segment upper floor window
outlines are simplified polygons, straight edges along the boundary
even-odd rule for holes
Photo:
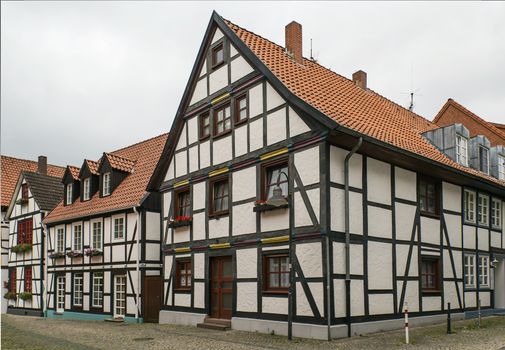
[[[24,286],[24,292],[29,293],[33,292],[32,291],[32,268],[31,266],[27,266],[25,267]]]
[[[480,146],[479,147],[479,170],[487,174],[489,174],[489,151],[487,148]]]
[[[478,223],[481,225],[488,225],[489,211],[489,197],[487,196],[479,195],[478,198]]]
[[[424,292],[435,292],[440,290],[440,278],[439,259],[435,257],[421,257],[421,268],[422,288]]]
[[[264,263],[263,270],[263,279],[264,281],[263,290],[267,292],[278,293],[287,293],[289,286],[289,257],[287,253],[283,253],[281,254],[275,254],[265,255],[263,262]]]
[[[468,142],[466,138],[460,135],[456,135],[456,162],[462,165],[467,166],[468,166],[468,151],[467,142]]]
[[[190,217],[190,193],[189,188],[187,188],[176,192],[175,211],[175,217]]]
[[[231,111],[230,104],[228,103],[214,110],[214,136],[220,135],[230,130],[231,128]]]
[[[501,226],[501,217],[502,215],[501,200],[493,198],[491,204],[491,218],[492,226],[496,228],[500,228]]]
[[[110,194],[110,186],[111,188],[110,173],[108,172],[103,174],[103,181],[102,185],[103,191],[103,196],[111,195]]]
[[[206,138],[211,135],[210,134],[210,116],[209,112],[205,112],[199,116],[199,131],[200,139],[202,139]]]
[[[17,293],[16,287],[17,283],[17,268],[15,267],[11,268],[9,268],[9,292]]]
[[[213,215],[223,215],[228,213],[229,203],[228,204],[229,194],[229,187],[228,178],[221,178],[212,182],[210,186],[211,190],[211,194],[210,199],[211,197],[210,214]]]
[[[464,270],[465,286],[470,288],[475,287],[475,256],[473,255],[465,255],[464,258]]]
[[[90,178],[85,178],[83,182],[83,200],[89,200],[90,198]]]
[[[114,221],[114,239],[123,239],[124,237],[124,218],[120,217],[122,218],[115,218]]]
[[[428,178],[420,178],[419,185],[419,194],[420,208],[421,212],[434,215],[439,215],[438,195],[439,196],[437,183],[433,180]]]
[[[23,200],[27,200],[28,198],[28,185],[29,184],[25,183],[21,185],[21,197]]]
[[[82,242],[83,244],[82,235],[82,227],[79,223],[78,225],[74,225],[73,230],[73,250],[77,251],[81,251],[82,249]]]
[[[223,43],[220,43],[212,49],[212,53],[211,57],[212,67],[214,68],[221,65],[224,61],[224,47]]]
[[[263,188],[262,199],[267,200],[273,196],[275,187],[279,186],[281,190],[284,197],[287,198],[288,194],[288,164],[286,160],[279,161],[265,165],[263,172]]]
[[[191,279],[192,272],[191,265],[191,261],[186,259],[182,260],[176,260],[176,290],[191,290]]]
[[[67,184],[66,187],[66,204],[68,205],[72,203],[73,195],[72,191],[73,189],[73,185],[71,184]]]
[[[501,180],[505,180],[505,157],[498,155],[498,178]]]
[[[102,223],[100,222],[94,222],[92,226],[93,227],[92,232],[92,241],[91,248],[94,249],[102,249]]]
[[[248,119],[248,107],[247,94],[245,94],[240,96],[235,99],[235,123],[238,124]]]
[[[476,205],[475,196],[475,192],[467,190],[465,190],[464,193],[464,205],[465,221],[468,222],[474,223],[475,221],[475,215]]]
[[[485,287],[489,286],[489,257],[487,256],[479,256],[479,285]]]
[[[17,240],[18,244],[24,244],[22,243],[32,244],[33,234],[33,223],[32,219],[25,219],[27,220],[18,221],[17,226]]]
[[[56,252],[64,252],[64,232],[63,228],[58,228],[56,234]]]

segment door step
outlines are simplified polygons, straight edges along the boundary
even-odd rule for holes
[[[198,328],[202,328],[215,330],[224,331],[231,329],[231,321],[227,319],[218,319],[214,318],[206,317],[203,323],[198,323],[197,326]]]

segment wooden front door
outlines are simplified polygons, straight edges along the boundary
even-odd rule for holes
[[[143,299],[144,309],[144,322],[157,323],[159,322],[159,314],[161,307],[161,292],[162,283],[161,276],[146,276],[144,279],[144,295]]]
[[[211,308],[210,316],[214,318],[227,319],[231,319],[232,313],[233,285],[233,279],[232,256],[227,256],[225,257],[215,257],[211,258],[211,293],[210,298]]]

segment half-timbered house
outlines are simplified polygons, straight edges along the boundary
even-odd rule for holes
[[[456,318],[476,307],[479,299],[483,308],[493,307],[496,293],[503,299],[503,286],[494,287],[492,268],[503,251],[502,199],[505,194],[504,183],[475,166],[473,149],[463,144],[468,135],[462,125],[442,128],[367,88],[366,73],[358,70],[350,80],[302,56],[302,26],[294,21],[286,26],[284,47],[240,27],[213,13],[171,130],[171,134],[148,188],[162,191],[164,275],[161,323],[170,322],[318,338],[340,337],[402,326],[403,310],[408,306],[412,323],[432,322],[444,318],[449,302]],[[442,131],[446,143],[439,143]]]
[[[161,282],[160,231],[160,203],[159,194],[146,192],[146,187],[167,139],[167,133],[110,153],[104,153],[98,161],[85,160],[80,168],[68,166],[63,177],[64,198],[44,220],[47,227],[47,250],[48,254],[47,273],[47,317],[86,319],[112,319],[133,322],[158,321]]]

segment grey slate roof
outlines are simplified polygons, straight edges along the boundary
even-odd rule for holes
[[[50,211],[60,202],[63,196],[63,192],[64,188],[62,183],[61,178],[41,174],[34,172],[23,172],[24,177],[29,186],[31,192],[34,198],[41,210]]]

